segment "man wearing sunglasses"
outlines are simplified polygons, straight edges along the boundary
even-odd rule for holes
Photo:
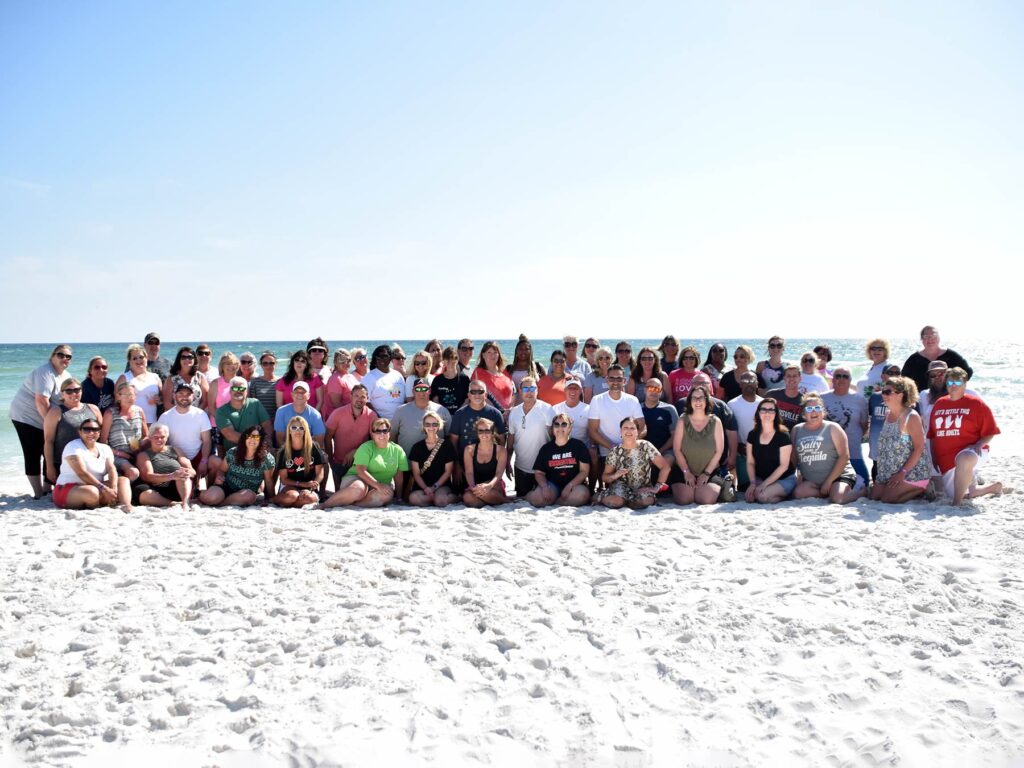
[[[162,385],[170,375],[171,361],[165,357],[160,355],[161,341],[158,333],[154,331],[146,334],[143,345],[146,353],[148,370],[157,374],[160,378]],[[130,366],[126,365],[125,371],[130,370]]]
[[[946,378],[948,394],[937,401],[931,411],[927,432],[934,465],[941,475],[945,492],[954,505],[961,505],[965,500],[985,495],[1002,493],[1002,484],[998,482],[978,487],[976,480],[977,471],[988,459],[990,442],[1000,431],[989,408],[979,396],[966,394],[967,371],[959,366],[949,369]]]
[[[468,390],[468,402],[453,415],[448,438],[456,448],[457,456],[463,456],[468,445],[478,442],[475,423],[481,418],[486,418],[494,422],[495,444],[504,445],[506,429],[502,412],[487,401],[487,391],[483,382],[472,380]],[[454,491],[461,492],[464,488],[464,477],[462,462],[456,461],[454,467],[452,485]]]
[[[216,425],[223,440],[223,449],[225,453],[232,447],[236,447],[242,431],[251,426],[260,426],[266,436],[272,434],[272,424],[268,413],[259,400],[247,396],[248,384],[242,376],[234,376],[230,382],[230,400],[216,410]],[[216,471],[213,460],[211,460],[211,473]]]
[[[413,399],[398,408],[391,422],[391,441],[400,445],[408,456],[415,444],[427,438],[422,426],[422,422],[427,413],[435,414],[443,423],[442,429],[438,436],[443,438],[449,432],[452,419],[450,412],[443,406],[430,400],[431,384],[424,378],[416,378],[413,383]],[[412,480],[411,472],[408,479]]]
[[[310,437],[320,448],[324,447],[326,428],[323,418],[317,410],[308,404],[310,389],[308,383],[297,379],[292,388],[292,402],[284,405],[277,409],[274,419],[274,430],[278,446],[283,446],[289,422],[294,416],[299,416],[306,420],[309,427]]]
[[[867,484],[869,480],[869,474],[862,452],[862,440],[868,425],[868,399],[861,394],[851,392],[852,372],[848,367],[840,365],[833,370],[833,389],[822,396],[826,411],[827,419],[839,425],[847,435],[850,461],[856,473]]]

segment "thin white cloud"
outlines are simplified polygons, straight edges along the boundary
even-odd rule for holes
[[[4,186],[24,191],[35,197],[40,198],[46,197],[50,193],[51,189],[50,185],[42,183],[11,177],[3,177],[2,182]]]

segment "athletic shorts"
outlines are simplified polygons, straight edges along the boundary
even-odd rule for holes
[[[78,483],[68,483],[64,484],[58,484],[53,489],[53,500],[57,508],[66,508],[70,491],[81,484]]]

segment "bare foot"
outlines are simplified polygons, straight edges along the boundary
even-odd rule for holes
[[[968,494],[969,498],[975,498],[986,495],[994,495],[998,496],[1002,493],[1003,487],[1001,482],[996,482],[986,486],[973,488]]]

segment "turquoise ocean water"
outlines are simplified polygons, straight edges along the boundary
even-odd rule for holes
[[[971,387],[980,393],[993,409],[1003,434],[993,448],[993,455],[1024,455],[1024,410],[1019,405],[1024,389],[1024,344],[1013,342],[948,338],[944,334],[943,343],[963,354],[976,371]],[[54,344],[0,344],[0,473],[6,478],[23,474],[20,446],[8,415],[11,400],[30,371],[47,360]],[[800,354],[820,343],[829,344],[834,354],[833,366],[841,362],[852,366],[855,381],[869,366],[864,353],[865,339],[801,339],[787,338],[785,360],[797,360]],[[103,355],[111,365],[111,379],[123,368],[127,343],[85,343],[73,343],[74,360],[69,370],[76,377],[83,378],[90,357]],[[214,350],[214,362],[223,351],[259,353],[266,349],[274,351],[279,359],[277,374],[282,375],[286,368],[285,357],[296,349],[305,348],[305,341],[207,341]],[[893,351],[890,359],[901,364],[919,346],[916,339],[890,339]],[[767,357],[766,338],[754,339],[724,339],[730,359],[736,344],[750,344],[759,360]],[[546,364],[551,352],[562,345],[560,339],[532,339],[536,358]],[[361,346],[370,351],[379,343],[393,343],[389,340],[328,340],[329,348]],[[683,345],[692,344],[699,349],[703,360],[715,339],[681,339]],[[172,360],[180,344],[197,345],[194,341],[163,341],[162,354]],[[408,356],[423,347],[425,340],[398,340]],[[658,346],[658,339],[625,339],[633,345],[634,356],[642,345]],[[497,340],[507,359],[515,346],[515,340]],[[602,338],[601,342],[613,349],[618,339]],[[474,339],[478,352],[485,339]],[[443,344],[454,344],[456,340],[442,339]]]

